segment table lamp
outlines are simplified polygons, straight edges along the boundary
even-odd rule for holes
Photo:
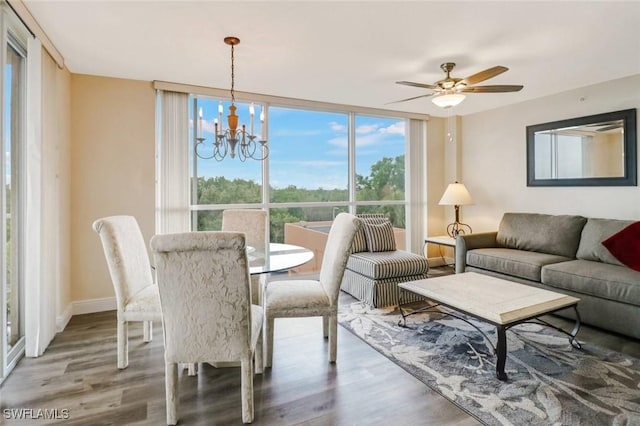
[[[447,233],[451,238],[456,238],[458,234],[472,233],[472,230],[470,226],[459,221],[459,209],[461,205],[469,205],[474,203],[468,191],[464,185],[464,184],[456,182],[455,183],[449,184],[440,201],[439,200],[439,205],[453,205],[455,209],[455,222],[451,223],[447,226]]]

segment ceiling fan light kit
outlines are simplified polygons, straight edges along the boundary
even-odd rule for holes
[[[509,68],[502,66],[495,66],[475,74],[463,79],[450,77],[450,73],[457,64],[451,62],[442,63],[440,67],[446,74],[445,78],[432,84],[428,84],[405,81],[398,81],[395,83],[409,86],[429,89],[434,92],[397,101],[392,103],[402,102],[424,97],[435,96],[432,100],[434,104],[442,108],[451,108],[461,103],[466,97],[461,93],[492,93],[515,92],[519,91],[524,87],[521,85],[507,85],[473,86],[478,83],[494,77],[507,71]]]
[[[450,94],[445,94],[437,96],[432,99],[432,102],[439,107],[444,108],[450,108],[455,106],[459,104],[464,100],[466,96],[462,94],[456,93]]]

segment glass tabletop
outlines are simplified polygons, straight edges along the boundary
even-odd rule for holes
[[[314,255],[312,251],[303,247],[289,244],[273,243],[269,243],[269,250],[266,254],[257,250],[248,247],[247,251],[251,275],[283,271],[299,266],[313,259]]]

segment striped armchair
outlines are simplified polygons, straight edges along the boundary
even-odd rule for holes
[[[398,283],[427,278],[428,264],[426,257],[405,251],[396,249],[392,224],[386,216],[380,214],[358,215],[364,224],[355,237],[340,289],[373,307],[380,307],[398,304]],[[404,295],[409,298],[406,302],[421,300],[418,296],[410,294]]]

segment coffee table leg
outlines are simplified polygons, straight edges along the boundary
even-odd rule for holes
[[[581,326],[581,320],[580,315],[577,308],[577,305],[573,306],[576,318],[575,323],[575,324],[572,331],[569,335],[570,336],[569,341],[570,344],[574,347],[578,349],[581,349],[581,345],[575,338],[579,331]]]
[[[398,300],[398,308],[402,317],[402,319],[398,321],[398,326],[405,327],[406,327],[406,317],[409,315],[405,315],[405,314],[402,308],[403,296],[404,289],[400,288],[399,287]]]
[[[507,375],[505,372],[505,368],[507,348],[506,335],[506,330],[504,326],[496,326],[497,334],[497,339],[496,354],[497,358],[496,365],[496,375],[499,380],[504,381],[508,379]]]

